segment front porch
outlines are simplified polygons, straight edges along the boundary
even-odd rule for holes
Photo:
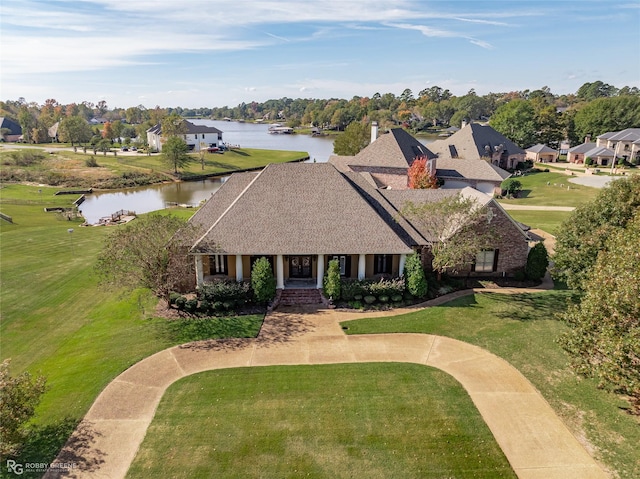
[[[250,279],[253,265],[259,257],[265,257],[271,265],[276,281],[276,289],[295,288],[322,288],[324,275],[330,261],[334,259],[338,260],[342,277],[357,279],[373,278],[386,275],[391,276],[399,276],[403,275],[406,258],[406,254],[328,254],[278,255],[236,255],[214,254],[196,254],[195,259],[197,286],[220,279],[234,279],[239,282]]]

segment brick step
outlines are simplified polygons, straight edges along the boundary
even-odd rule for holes
[[[280,304],[284,305],[317,304],[322,303],[320,292],[316,289],[284,289],[280,298]]]

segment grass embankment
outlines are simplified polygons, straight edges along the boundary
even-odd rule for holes
[[[512,478],[516,477],[490,432],[467,394],[455,380],[443,372],[415,364],[372,363],[368,364],[245,368],[206,372],[180,380],[167,390],[127,477],[132,478],[163,477],[214,477],[237,478],[255,477],[374,478],[414,477],[429,478]]]
[[[573,293],[566,291],[551,291],[533,294],[507,295],[483,294],[462,298],[443,305],[396,317],[365,319],[343,323],[348,329],[348,334],[407,332],[436,334],[454,338],[480,346],[507,360],[524,374],[538,389],[578,438],[589,443],[588,449],[595,450],[594,455],[621,478],[640,477],[640,458],[637,447],[640,442],[640,422],[638,417],[629,415],[626,402],[615,395],[598,389],[595,381],[577,377],[568,366],[568,356],[555,341],[566,329],[566,325],[557,319],[557,313],[563,311]]]
[[[89,149],[85,155],[80,148],[78,152],[59,150],[48,154],[43,149],[23,149],[11,150],[0,148],[0,161],[2,165],[1,180],[15,182],[33,182],[56,186],[78,187],[104,189],[129,187],[176,180],[173,168],[164,161],[161,155],[156,154],[149,156],[145,154],[125,153],[117,151],[104,154],[99,152],[96,156]],[[262,168],[268,164],[298,161],[308,158],[308,154],[304,152],[252,149],[232,149],[223,154],[215,153],[204,154],[204,164],[198,154],[191,154],[191,163],[181,170],[179,176],[186,179],[193,176],[230,174],[234,172]],[[91,161],[95,162],[99,166],[88,166]]]
[[[0,188],[0,211],[13,217],[13,225],[0,219],[0,239],[1,243],[0,274],[1,297],[0,350],[2,359],[12,358],[11,369],[13,375],[25,370],[48,377],[48,388],[37,411],[36,425],[39,431],[45,431],[49,439],[43,438],[44,450],[38,445],[32,445],[29,459],[37,462],[50,461],[78,421],[86,412],[100,391],[118,374],[142,358],[172,345],[205,337],[256,336],[262,321],[262,315],[245,317],[240,321],[222,319],[199,322],[178,322],[154,317],[156,300],[147,290],[140,290],[133,293],[106,291],[99,286],[93,270],[96,256],[111,228],[81,228],[76,221],[68,221],[55,213],[43,213],[44,206],[67,206],[69,196],[53,196],[55,188],[12,185]]]
[[[522,190],[518,198],[510,200],[506,199],[499,200],[499,203],[535,206],[570,206],[575,207],[585,203],[593,199],[599,191],[597,188],[589,187],[568,182],[571,177],[564,174],[548,172],[549,173],[540,172],[528,174],[524,176],[514,178],[522,183]]]

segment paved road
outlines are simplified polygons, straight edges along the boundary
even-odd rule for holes
[[[383,361],[416,363],[441,369],[456,378],[467,391],[520,479],[606,479],[607,475],[603,471],[557,416],[549,405],[523,375],[504,360],[478,347],[449,338],[423,334],[344,335],[338,322],[364,317],[389,316],[389,312],[365,313],[297,308],[283,308],[268,315],[258,338],[251,340],[203,341],[175,347],[157,353],[136,364],[112,381],[99,396],[56,460],[76,463],[78,467],[69,474],[81,478],[123,478],[135,456],[165,390],[177,380],[198,372],[217,369],[253,366],[371,362]],[[64,472],[49,471],[44,478],[66,477]],[[522,293],[517,289],[500,289],[504,293]],[[469,290],[452,295],[456,297],[475,292]],[[446,301],[440,298],[431,304],[438,304]],[[406,310],[396,310],[393,314],[403,314]]]

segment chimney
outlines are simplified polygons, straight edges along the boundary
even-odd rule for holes
[[[378,133],[378,123],[375,121],[372,122],[371,131],[371,143],[372,143],[377,139]]]
[[[429,175],[435,176],[436,172],[436,158],[432,158],[427,160],[426,164],[426,168]]]
[[[466,127],[467,126],[467,122],[466,120],[462,120],[461,125],[461,129]]]
[[[583,142],[587,143],[590,143],[591,141],[591,135],[587,135],[585,137],[585,141]]]

